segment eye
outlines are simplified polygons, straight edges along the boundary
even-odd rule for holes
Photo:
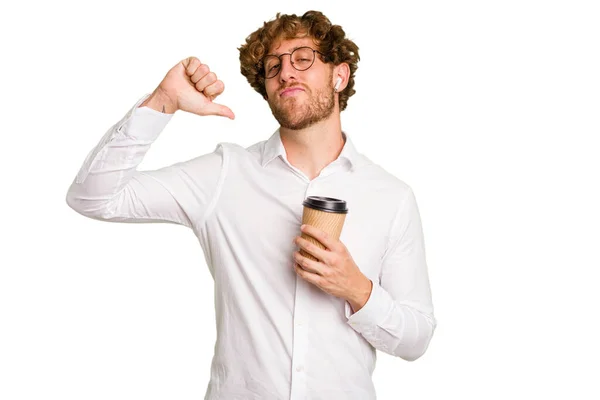
[[[271,66],[268,70],[270,71],[268,72],[274,71],[280,67],[280,64],[278,64]]]

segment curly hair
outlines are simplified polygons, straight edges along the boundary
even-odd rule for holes
[[[354,86],[354,77],[359,59],[358,46],[352,41],[345,37],[345,33],[341,26],[331,24],[330,20],[322,13],[318,11],[309,11],[300,17],[295,14],[285,14],[277,13],[275,19],[264,23],[264,25],[246,38],[246,43],[239,47],[240,55],[241,72],[246,78],[252,87],[266,99],[267,97],[262,60],[274,42],[281,39],[285,40],[302,37],[312,37],[315,41],[320,52],[325,55],[323,61],[337,66],[342,63],[348,63],[350,70],[350,74],[347,85],[343,91],[339,92],[339,100],[340,112],[346,108],[348,99],[355,93]]]

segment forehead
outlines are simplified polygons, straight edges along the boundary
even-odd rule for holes
[[[296,48],[306,46],[316,49],[317,48],[317,44],[312,37],[302,37],[304,38],[299,38],[279,40],[274,42],[271,46],[269,50],[268,54],[272,54],[279,55],[283,53],[288,53],[292,52]]]

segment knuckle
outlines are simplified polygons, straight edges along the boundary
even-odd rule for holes
[[[199,80],[208,73],[208,69],[205,64],[200,64],[196,69],[194,74],[197,78]]]
[[[203,92],[206,96],[212,97],[214,95],[213,91],[210,86],[205,86]]]
[[[221,90],[221,86],[220,81],[217,81],[210,85],[211,92],[212,91],[214,93],[219,93]]]
[[[187,75],[193,75],[194,71],[193,65],[191,61],[185,67],[185,71]]]
[[[218,95],[219,93],[219,88],[217,84],[215,83],[216,84],[211,84],[206,87],[205,92],[210,94],[213,95]]]
[[[182,65],[185,67],[186,71],[190,68],[192,62],[195,57],[191,56],[182,60]]]
[[[202,66],[202,64],[199,59],[195,58],[194,58],[190,61],[189,65],[189,69],[193,72],[197,71],[198,68]]]

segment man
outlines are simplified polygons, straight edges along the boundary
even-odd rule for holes
[[[224,89],[224,84],[198,59],[190,56],[173,67],[153,93],[140,99],[121,121],[114,125],[88,156],[68,192],[67,203],[84,216],[109,221],[138,222],[162,221],[186,225],[198,237],[214,281],[217,340],[205,399],[292,399],[363,400],[376,398],[372,380],[377,350],[412,361],[424,354],[436,327],[426,266],[421,223],[415,197],[410,187],[358,152],[346,132],[341,129],[340,114],[352,94],[359,50],[338,25],[334,25],[320,12],[310,11],[301,16],[281,14],[250,35],[240,50],[241,71],[269,105],[281,127],[268,139],[245,148],[233,143],[219,143],[214,152],[155,171],[137,171],[137,165],[177,110],[203,115],[234,117],[232,110],[213,101]],[[339,241],[312,226],[301,227],[304,198],[314,195],[344,199],[349,209]],[[300,238],[301,231],[325,245],[324,250]],[[299,255],[299,248],[313,255],[318,262]]]

